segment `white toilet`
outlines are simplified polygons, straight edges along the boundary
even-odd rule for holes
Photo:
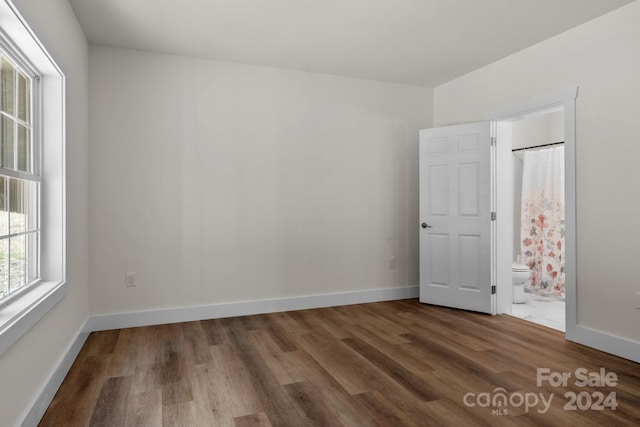
[[[531,271],[528,266],[514,263],[512,266],[513,299],[513,303],[521,304],[526,302],[527,298],[524,289],[525,284],[530,280],[531,275]]]

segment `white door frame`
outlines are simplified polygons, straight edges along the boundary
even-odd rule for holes
[[[512,224],[513,210],[512,169],[510,127],[511,122],[557,108],[564,108],[565,170],[565,267],[566,339],[575,340],[577,320],[577,271],[576,212],[576,113],[575,102],[578,92],[578,86],[490,114],[487,119],[498,122],[498,133],[496,166],[498,175],[496,194],[497,198],[497,220],[498,236],[508,236],[508,238],[499,238],[497,244],[497,313],[509,313],[511,308],[511,295],[512,291],[511,270],[513,247],[513,228]]]

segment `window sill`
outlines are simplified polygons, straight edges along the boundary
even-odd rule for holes
[[[32,286],[29,291],[10,301],[0,307],[0,356],[4,353],[16,342],[51,309],[60,301],[63,299],[67,292],[67,286],[66,282],[42,282]]]

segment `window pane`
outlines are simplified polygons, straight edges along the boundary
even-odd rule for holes
[[[38,265],[39,243],[39,233],[31,233],[26,236],[27,271],[26,284],[30,283],[36,279],[39,275]]]
[[[9,229],[10,234],[14,234],[24,232],[27,230],[27,218],[29,211],[31,197],[30,190],[30,182],[13,178],[9,178],[10,182],[9,189],[9,196],[10,206],[9,218],[10,222]]]
[[[9,179],[4,177],[0,177],[0,236],[8,235],[9,225],[8,197],[8,192],[7,185]]]
[[[2,60],[2,77],[2,111],[3,111],[9,114],[15,114],[15,106],[14,108],[15,100],[15,70],[12,64],[3,57]]]
[[[8,282],[9,278],[8,273],[8,239],[0,240],[0,296],[3,296],[8,293]]]
[[[28,232],[39,228],[39,222],[38,217],[39,209],[38,207],[40,183],[28,181],[24,181],[27,191],[25,202],[26,228]]]
[[[19,288],[26,284],[26,269],[27,265],[26,256],[27,253],[26,248],[26,239],[24,235],[20,236],[9,238],[9,246],[10,250],[9,261],[10,264],[9,269],[9,282],[10,292],[13,292]]]
[[[2,166],[9,169],[14,169],[14,121],[3,116],[1,122],[2,131],[1,132],[2,161]]]
[[[18,73],[18,118],[27,122],[29,122],[30,108],[30,82],[26,76],[21,73]]]
[[[18,124],[18,155],[17,162],[18,160],[17,169],[20,171],[27,172],[31,172],[30,161],[30,139],[29,137],[30,133],[28,128],[22,125]]]

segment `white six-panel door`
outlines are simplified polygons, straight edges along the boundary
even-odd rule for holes
[[[420,302],[488,313],[494,312],[495,303],[492,294],[492,249],[491,190],[492,186],[491,145],[491,122],[474,123],[422,130],[420,136]]]

